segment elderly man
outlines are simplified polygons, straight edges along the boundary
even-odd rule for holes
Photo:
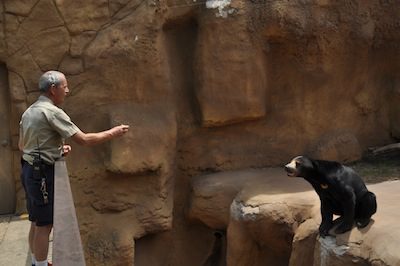
[[[96,133],[84,133],[73,123],[69,117],[60,107],[69,91],[67,81],[63,73],[56,71],[48,71],[39,78],[39,89],[41,93],[37,101],[30,106],[23,114],[20,123],[20,129],[19,148],[23,153],[21,162],[22,166],[21,180],[26,193],[27,207],[31,224],[29,235],[29,244],[32,255],[32,264],[37,266],[48,265],[47,259],[49,243],[49,235],[52,229],[53,221],[54,169],[54,162],[71,151],[71,146],[63,144],[65,139],[70,138],[80,145],[94,145],[123,135],[129,130],[129,126],[125,125],[116,126],[108,130]]]

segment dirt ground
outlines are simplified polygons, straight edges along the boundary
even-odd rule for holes
[[[363,179],[367,183],[377,183],[389,180],[396,180],[400,179],[400,151],[391,151],[383,154],[377,155],[373,155],[369,153],[364,155],[362,160],[348,165],[358,172],[358,173]]]

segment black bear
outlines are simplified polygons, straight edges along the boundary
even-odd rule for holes
[[[360,176],[351,168],[334,161],[314,160],[305,156],[298,156],[285,166],[286,173],[292,177],[302,177],[311,184],[319,196],[321,203],[321,211],[322,221],[319,230],[320,235],[324,237],[329,234],[329,230],[337,225],[334,233],[340,234],[352,229],[354,222],[358,228],[363,228],[369,224],[371,216],[376,212],[377,208],[376,198],[375,194],[369,191]],[[341,216],[333,221],[333,214]]]

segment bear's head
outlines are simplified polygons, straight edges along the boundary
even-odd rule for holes
[[[290,163],[286,164],[284,168],[285,168],[286,171],[288,176],[293,177],[306,177],[310,172],[314,170],[314,165],[312,159],[309,158],[305,156],[298,156],[294,158],[293,158]]]

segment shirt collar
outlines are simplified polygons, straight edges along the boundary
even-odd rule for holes
[[[52,104],[54,105],[54,103],[51,99],[44,95],[40,95],[38,99],[38,101],[51,103]]]

